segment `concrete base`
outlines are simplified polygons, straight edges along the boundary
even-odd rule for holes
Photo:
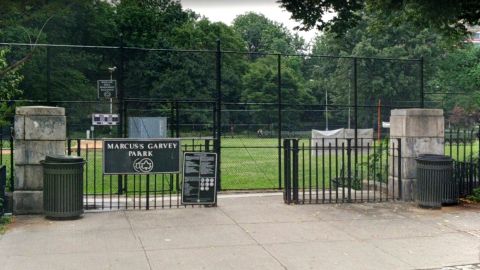
[[[402,179],[401,185],[399,187],[398,178],[396,177],[389,176],[388,191],[390,196],[397,198],[399,198],[399,188],[401,188],[402,196],[401,195],[401,200],[406,201],[411,201],[415,200],[415,195],[416,197],[415,190],[416,190],[415,185],[416,179]]]
[[[14,191],[13,196],[13,212],[15,215],[36,214],[43,214],[43,191]]]

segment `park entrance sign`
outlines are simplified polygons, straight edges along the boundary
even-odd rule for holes
[[[145,174],[168,173],[178,173],[180,170],[180,139],[105,139],[104,142],[103,164],[104,174]]]

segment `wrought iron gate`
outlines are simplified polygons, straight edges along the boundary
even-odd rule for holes
[[[390,140],[386,139],[378,141],[363,138],[358,140],[358,146],[353,139],[336,139],[328,141],[324,139],[314,144],[309,140],[285,139],[283,143],[284,151],[284,203],[314,204],[325,203],[370,202],[395,200],[401,197],[401,154],[401,139]]]

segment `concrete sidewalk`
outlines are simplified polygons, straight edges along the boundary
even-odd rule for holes
[[[160,269],[428,269],[469,264],[478,264],[480,260],[480,211],[457,207],[445,208],[441,210],[423,210],[404,203],[321,205],[283,205],[282,196],[272,194],[259,196],[232,196],[220,198],[218,208],[186,208],[151,211],[133,211],[93,213],[86,213],[82,219],[71,221],[50,221],[38,216],[18,216],[5,235],[0,237],[0,269]],[[480,269],[473,265],[461,267],[468,269]]]

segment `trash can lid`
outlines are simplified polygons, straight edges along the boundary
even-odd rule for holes
[[[434,154],[420,154],[416,159],[416,160],[425,161],[434,161],[432,162],[438,161],[438,162],[442,161],[444,162],[453,160],[450,156]]]
[[[83,158],[78,156],[74,156],[58,155],[47,155],[45,159],[45,162],[48,163],[72,163],[83,162]]]

